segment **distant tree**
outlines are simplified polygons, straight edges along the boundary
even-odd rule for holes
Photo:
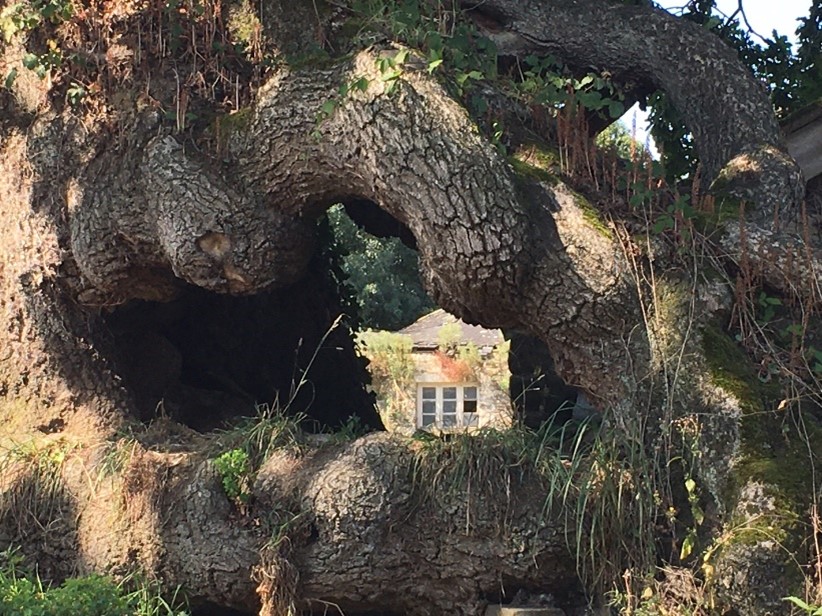
[[[631,131],[621,122],[615,122],[597,135],[596,140],[597,146],[603,149],[612,151],[620,158],[627,160],[636,160],[645,158],[648,152],[647,148],[635,139]]]
[[[346,278],[344,282],[358,310],[361,328],[395,330],[407,325],[436,306],[426,293],[420,281],[417,252],[406,246],[397,238],[378,238],[363,231],[347,216],[343,207],[338,205],[328,210],[328,217],[341,267]]]

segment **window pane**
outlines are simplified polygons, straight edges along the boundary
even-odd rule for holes
[[[443,400],[443,413],[446,414],[446,413],[451,414],[455,414],[457,409],[457,400]]]
[[[465,399],[463,403],[463,409],[464,413],[477,413],[477,400],[471,400]]]
[[[456,400],[457,396],[457,387],[443,387],[443,399],[447,400],[449,399]]]
[[[422,419],[422,425],[423,427],[427,427],[435,424],[435,415],[433,415],[423,414]]]
[[[436,388],[432,387],[422,387],[422,395],[423,399],[436,399]]]
[[[422,410],[424,414],[435,414],[436,410],[436,402],[432,400],[423,400],[422,405]]]
[[[456,414],[443,414],[443,427],[453,427],[457,425]]]
[[[463,395],[464,399],[469,400],[477,400],[477,387],[465,387],[463,391]]]
[[[465,413],[463,417],[463,422],[465,427],[478,427],[479,423],[479,416],[475,413]]]

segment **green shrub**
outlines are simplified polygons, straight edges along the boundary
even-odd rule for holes
[[[226,452],[215,458],[213,462],[215,467],[220,474],[224,491],[229,498],[240,506],[245,506],[249,501],[251,497],[250,489],[252,470],[249,456],[247,452],[238,448]]]
[[[385,331],[367,331],[357,334],[357,344],[361,353],[369,359],[369,368],[376,387],[393,383],[403,385],[413,382],[415,368],[412,356],[412,341],[409,336]]]
[[[114,581],[109,578],[97,575],[92,575],[87,577],[67,579],[62,586],[51,589],[43,595],[44,615],[57,616],[121,616],[134,613],[134,609],[127,597],[123,595],[122,590]]]
[[[0,616],[187,616],[187,612],[178,608],[177,594],[170,603],[166,602],[156,588],[141,585],[131,592],[127,592],[123,585],[106,576],[96,575],[68,579],[62,585],[50,588],[44,587],[37,576],[25,576],[18,568],[20,560],[13,552],[6,551],[0,555],[0,561],[6,561],[0,570]]]

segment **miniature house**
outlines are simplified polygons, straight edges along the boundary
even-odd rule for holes
[[[382,332],[368,332],[361,337],[363,351],[370,360],[373,384],[383,422],[389,430],[411,433],[419,429],[441,432],[455,432],[487,427],[505,428],[511,425],[512,409],[508,388],[508,346],[500,331],[467,324],[442,310],[436,310],[396,333]]]

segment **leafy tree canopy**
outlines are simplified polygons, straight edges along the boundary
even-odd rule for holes
[[[423,314],[434,308],[434,304],[425,292],[419,278],[417,253],[396,238],[378,238],[363,231],[346,215],[343,207],[338,205],[329,210],[328,217],[335,243],[334,249],[341,261],[340,265],[346,278],[344,284],[353,298],[362,328],[394,330],[409,324]]]

